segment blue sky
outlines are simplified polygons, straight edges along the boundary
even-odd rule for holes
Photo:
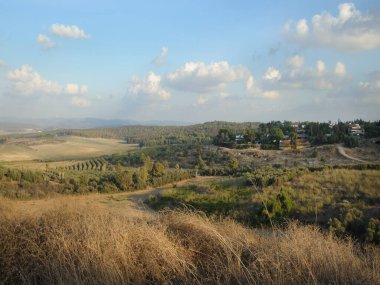
[[[116,118],[140,120],[169,120],[195,122],[214,120],[246,121],[293,120],[348,120],[358,118],[373,120],[379,119],[380,101],[380,2],[374,0],[352,2],[332,1],[201,1],[197,0],[159,1],[40,1],[0,0],[0,116],[25,117],[85,117]]]

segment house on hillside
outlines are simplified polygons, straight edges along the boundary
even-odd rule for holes
[[[244,136],[242,135],[236,135],[235,138],[235,142],[238,143],[242,143],[240,142],[244,141]]]
[[[348,133],[351,135],[360,136],[364,135],[364,128],[362,128],[359,124],[355,123],[350,123],[348,127]]]

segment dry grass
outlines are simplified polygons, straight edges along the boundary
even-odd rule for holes
[[[90,158],[103,155],[123,152],[135,149],[137,145],[126,144],[119,140],[114,139],[90,138],[70,136],[61,137],[60,141],[39,141],[41,140],[31,138],[21,144],[17,141],[10,141],[5,144],[0,145],[0,161],[10,162],[17,161],[40,160],[51,160],[55,161],[72,159],[70,160]]]
[[[318,229],[291,224],[285,231],[276,230],[271,232],[248,229],[230,220],[210,219],[198,213],[170,212],[131,217],[116,214],[105,207],[73,203],[72,199],[57,200],[56,205],[33,213],[23,213],[16,203],[2,199],[0,205],[0,283],[9,284],[198,284],[380,284],[380,249],[375,247],[359,249],[350,241],[344,241],[322,234]]]

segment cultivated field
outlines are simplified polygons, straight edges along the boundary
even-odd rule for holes
[[[11,162],[37,160],[50,161],[77,160],[95,157],[108,154],[122,153],[136,148],[136,145],[126,144],[119,140],[114,139],[88,138],[72,136],[68,136],[48,140],[34,139],[15,139],[0,145],[0,161]]]

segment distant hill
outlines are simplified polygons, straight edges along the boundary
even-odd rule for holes
[[[12,132],[16,133],[48,130],[67,129],[82,129],[105,128],[119,127],[124,126],[136,125],[147,126],[145,125],[154,126],[183,126],[192,124],[188,122],[168,121],[143,121],[141,122],[132,120],[110,119],[88,118],[46,118],[42,119],[30,118],[18,118],[0,117],[0,131],[7,132]]]
[[[114,120],[88,119],[68,119],[65,121],[56,120],[50,121],[48,125],[46,121],[41,121],[31,120],[30,125],[22,124],[14,125],[10,124],[9,126],[23,127],[24,129],[18,132],[23,136],[36,136],[40,137],[49,136],[65,136],[69,135],[86,137],[101,138],[110,138],[121,139],[128,143],[136,143],[147,146],[152,145],[172,144],[195,143],[207,143],[211,142],[221,128],[229,128],[239,133],[246,129],[256,129],[260,123],[252,122],[246,122],[240,123],[220,121],[216,121],[190,125],[180,125],[182,122],[162,121],[138,122],[132,121]],[[34,134],[25,134],[33,131],[25,131],[25,128],[35,128],[31,126],[39,126],[46,124],[44,129],[35,129]]]
[[[138,143],[144,145],[179,144],[186,143],[198,143],[211,142],[214,137],[221,128],[228,128],[232,129],[237,133],[241,132],[245,129],[256,129],[260,123],[250,122],[239,123],[219,121],[214,121],[201,124],[183,126],[165,125],[167,126],[150,125],[128,125],[119,127],[84,129],[64,129],[52,132],[56,135],[70,135],[90,137],[113,138],[123,139],[128,143]]]

